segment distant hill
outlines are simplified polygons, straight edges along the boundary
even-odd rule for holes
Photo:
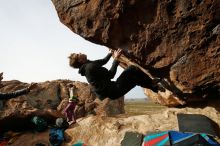
[[[125,102],[144,102],[151,101],[149,99],[145,98],[129,98],[131,99],[127,98],[129,99],[125,99]]]

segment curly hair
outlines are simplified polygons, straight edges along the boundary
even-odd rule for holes
[[[78,54],[77,53],[73,53],[68,57],[69,59],[69,65],[74,68],[80,68],[82,64],[79,62]]]

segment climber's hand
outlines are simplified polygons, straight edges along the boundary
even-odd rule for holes
[[[118,58],[119,60],[121,53],[122,55],[122,49],[118,49],[114,51],[113,54],[113,58],[117,60]]]

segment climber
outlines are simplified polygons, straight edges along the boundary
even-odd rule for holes
[[[28,87],[23,89],[19,90],[13,92],[5,93],[0,92],[0,100],[9,99],[14,98],[21,95],[27,94],[31,90],[37,87],[37,83],[31,83]],[[4,72],[0,73],[0,83],[3,78],[3,73]]]
[[[69,124],[70,125],[76,123],[75,111],[75,107],[76,107],[78,101],[76,93],[76,89],[75,85],[71,84],[68,84],[69,90],[69,100],[68,104],[64,110],[65,115],[67,119],[67,121]]]
[[[105,58],[98,60],[92,61],[88,60],[86,55],[84,54],[78,53],[80,54],[72,53],[69,57],[69,65],[74,68],[79,68],[79,74],[86,77],[87,81],[89,82],[92,87],[93,90],[101,100],[106,99],[104,98],[116,99],[123,96],[133,88],[137,85],[141,86],[145,88],[148,88],[156,92],[158,91],[158,88],[155,83],[155,85],[153,85],[153,80],[144,73],[137,67],[132,65],[126,68],[122,73],[117,79],[116,81],[111,81],[114,77],[116,73],[119,62],[118,60],[123,50],[119,49],[118,50],[112,51]],[[112,66],[109,71],[103,67],[109,60],[113,55],[114,60]]]

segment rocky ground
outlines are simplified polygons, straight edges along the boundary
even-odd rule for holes
[[[148,115],[129,116],[123,115],[118,115],[113,117],[99,116],[88,116],[84,118],[77,119],[77,124],[70,126],[65,132],[66,142],[63,143],[63,146],[73,146],[71,145],[78,141],[84,141],[87,145],[96,146],[120,146],[121,141],[123,138],[126,131],[136,131],[146,135],[147,132],[154,131],[178,130],[178,123],[176,115],[179,113],[196,114],[200,114],[205,115],[214,121],[218,126],[217,130],[219,135],[220,133],[219,129],[220,125],[220,114],[215,108],[208,107],[204,108],[181,108],[183,109],[175,108],[170,108],[163,111],[158,111],[152,114]],[[28,133],[24,134],[17,139],[11,146],[19,146],[23,145],[29,146],[33,146],[33,144],[40,142],[49,145],[48,139],[49,139],[48,135],[48,131],[41,133]]]
[[[67,80],[57,80],[55,81],[50,81],[39,83],[37,88],[30,92],[29,94],[12,99],[3,102],[4,107],[0,112],[0,129],[8,128],[9,130],[13,127],[14,129],[18,128],[27,127],[25,123],[32,117],[36,115],[43,116],[45,119],[54,121],[58,117],[64,117],[61,110],[66,106],[68,99],[68,91],[66,86],[69,82],[75,84],[77,88],[77,93],[82,104],[78,106],[76,112],[78,119],[76,124],[70,126],[65,132],[66,141],[63,144],[63,146],[72,146],[72,144],[78,141],[82,141],[89,145],[96,146],[110,146],[108,145],[119,146],[121,141],[123,138],[126,131],[136,131],[145,134],[150,131],[178,130],[178,124],[176,115],[179,113],[196,114],[201,114],[206,116],[213,120],[216,124],[216,130],[220,136],[220,112],[219,101],[217,100],[202,102],[190,107],[168,108],[155,108],[155,111],[145,113],[141,113],[144,107],[141,106],[140,113],[136,112],[138,114],[129,114],[124,111],[124,99],[123,97],[117,100],[112,101],[108,100],[101,101],[97,100],[93,92],[91,92],[90,87],[85,83],[75,82]],[[28,131],[20,133],[12,142],[11,146],[35,146],[36,143],[42,143],[49,146],[49,130],[41,133],[29,129]],[[0,92],[8,92],[28,86],[28,84],[17,81],[4,81],[1,85]]]

